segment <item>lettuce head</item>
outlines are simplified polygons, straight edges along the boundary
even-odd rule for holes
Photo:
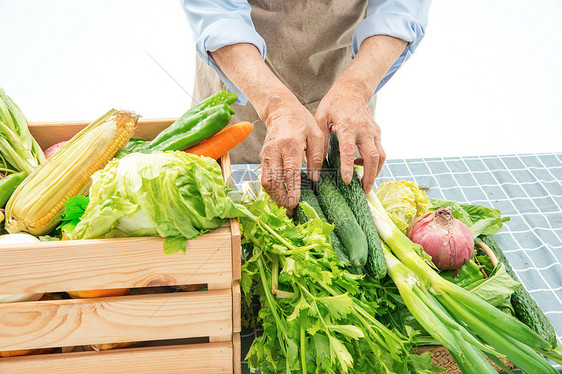
[[[428,212],[431,205],[430,201],[425,192],[419,189],[418,185],[414,182],[401,180],[403,181],[390,181],[382,184],[374,191],[392,220],[403,233],[406,233],[408,227],[415,218]]]
[[[70,239],[85,239],[126,236],[160,236],[165,238],[164,249],[165,253],[174,253],[180,250],[185,251],[187,241],[220,226],[229,218],[241,215],[240,206],[228,198],[228,188],[222,178],[221,169],[215,160],[182,152],[165,152],[150,154],[132,153],[118,160],[114,158],[105,168],[93,174],[87,207],[78,224],[68,235]]]

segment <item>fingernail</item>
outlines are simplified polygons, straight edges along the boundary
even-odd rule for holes
[[[352,177],[352,173],[346,173],[344,177],[344,181],[347,185],[348,184],[351,182]]]

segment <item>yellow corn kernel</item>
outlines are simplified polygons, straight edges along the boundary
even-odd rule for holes
[[[88,192],[91,175],[106,165],[120,149],[124,147],[136,129],[138,116],[130,112],[112,110],[89,125],[76,135],[52,156],[38,166],[23,182],[16,190],[6,205],[6,230],[11,233],[15,233],[24,231],[36,235],[46,234],[58,224],[65,202],[70,198]]]

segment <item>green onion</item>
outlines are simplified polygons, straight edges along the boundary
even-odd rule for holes
[[[465,330],[463,326],[454,321],[440,305],[429,295],[424,292],[419,285],[415,275],[386,249],[384,253],[387,264],[388,273],[396,284],[404,302],[412,314],[425,330],[450,351],[459,366],[465,367],[473,372],[482,373],[497,373],[478,348],[490,350],[480,343]]]

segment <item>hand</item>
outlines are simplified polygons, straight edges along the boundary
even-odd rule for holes
[[[319,172],[327,150],[328,133],[322,133],[311,113],[303,107],[292,93],[273,73],[265,63],[254,45],[245,43],[224,46],[210,54],[221,69],[246,95],[267,127],[267,134],[260,156],[262,163],[262,185],[278,204],[285,206],[290,211],[298,204],[300,196],[300,177],[303,154],[306,150],[309,177],[314,181],[319,180]]]
[[[381,170],[386,157],[381,142],[381,132],[379,127],[372,117],[367,106],[370,95],[361,93],[362,91],[352,81],[338,78],[332,87],[319,104],[315,117],[320,127],[338,134],[341,159],[341,173],[344,183],[349,184],[352,178],[354,161],[364,165],[364,175],[361,182],[365,192],[371,191],[375,180]],[[355,160],[357,146],[362,159]]]
[[[341,157],[341,170],[343,181],[348,184],[352,179],[356,145],[359,150],[362,160],[365,170],[362,182],[363,189],[367,192],[371,190],[376,177],[380,172],[386,157],[381,144],[380,129],[370,114],[367,105],[369,100],[385,74],[405,49],[408,43],[401,39],[385,35],[374,35],[363,41],[356,56],[338,77],[332,87],[319,104],[315,117],[321,127],[338,134]]]
[[[267,114],[262,118],[268,130],[260,156],[262,164],[262,177],[261,182],[265,190],[275,199],[278,204],[287,208],[290,212],[298,204],[300,197],[300,179],[303,154],[306,150],[308,175],[314,181],[318,181],[321,167],[327,150],[328,140],[328,133],[323,133],[310,112],[292,95],[287,95],[278,99]]]

